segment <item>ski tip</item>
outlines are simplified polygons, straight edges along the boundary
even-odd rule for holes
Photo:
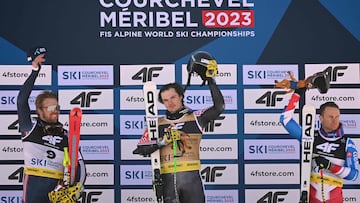
[[[82,111],[81,108],[77,107],[75,107],[71,109],[70,116],[81,116],[82,115]]]

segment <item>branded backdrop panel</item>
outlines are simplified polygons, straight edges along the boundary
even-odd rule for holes
[[[341,106],[343,115],[341,119],[346,131],[360,148],[359,130],[360,74],[360,29],[358,21],[360,17],[360,3],[356,0],[342,2],[331,0],[310,1],[288,0],[256,1],[252,0],[188,1],[146,1],[114,0],[45,2],[40,0],[26,1],[13,0],[0,2],[0,172],[0,199],[5,202],[21,202],[23,150],[18,129],[16,100],[19,89],[31,71],[31,66],[26,60],[26,52],[30,47],[39,45],[47,48],[47,60],[40,73],[29,101],[35,117],[34,102],[37,95],[44,89],[50,89],[58,93],[61,110],[60,121],[67,127],[69,109],[80,106],[84,112],[82,127],[81,150],[88,166],[88,176],[85,191],[80,202],[152,202],[150,160],[131,153],[145,129],[142,84],[150,80],[156,82],[158,86],[175,81],[185,86],[187,79],[186,64],[192,52],[199,50],[209,51],[219,63],[219,73],[216,80],[224,96],[226,105],[224,113],[206,127],[200,148],[201,162],[201,174],[206,191],[207,202],[291,202],[299,197],[300,167],[300,142],[287,134],[279,122],[279,116],[290,95],[286,90],[273,88],[274,80],[289,79],[287,72],[291,71],[297,79],[302,79],[311,74],[324,71],[331,80],[331,88],[327,94],[321,95],[315,90],[307,91],[306,97],[296,108],[296,119],[301,120],[300,109],[305,102],[318,106],[325,101],[335,101]],[[202,87],[200,78],[194,74],[184,99],[185,104],[193,109],[200,109],[213,104],[207,87]],[[360,202],[360,196],[356,189],[360,184],[360,179],[354,182],[345,181],[344,189],[345,202]],[[160,115],[164,114],[165,108],[159,103]]]

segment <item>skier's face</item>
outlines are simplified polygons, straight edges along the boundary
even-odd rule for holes
[[[182,109],[182,96],[181,96],[176,92],[174,88],[169,88],[171,89],[166,90],[161,93],[161,96],[163,103],[168,111],[172,113],[176,112],[176,111],[180,110],[181,107]]]
[[[331,132],[337,130],[339,126],[340,122],[340,111],[338,108],[332,107],[326,107],[324,110],[324,111],[323,115],[320,115],[320,120],[322,124],[322,128],[327,132]]]
[[[40,118],[41,119],[46,122],[50,123],[54,123],[58,122],[58,117],[60,112],[59,110],[59,106],[57,100],[53,98],[47,98],[43,100],[42,105],[42,106],[37,109],[37,112]]]

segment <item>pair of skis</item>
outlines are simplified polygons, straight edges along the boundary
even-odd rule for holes
[[[143,85],[143,89],[145,108],[148,139],[152,141],[157,141],[159,137],[158,126],[158,120],[157,97],[157,92],[156,85],[153,81],[148,81]],[[161,177],[160,168],[160,150],[158,149],[151,154],[152,179],[152,186],[155,196],[155,203],[163,203],[163,181]]]
[[[65,156],[64,161],[64,185],[67,186],[73,186],[75,182],[76,178],[76,173],[78,166],[78,157],[79,149],[80,135],[80,131],[82,116],[82,111],[80,108],[76,107],[70,111],[69,117],[68,142],[69,143],[68,150],[65,149],[64,152]]]
[[[301,169],[301,176],[300,191],[301,191],[300,195],[300,199],[299,203],[309,203],[310,182],[311,168],[313,148],[314,139],[315,119],[316,111],[314,106],[307,104],[303,106],[302,111],[302,146]]]

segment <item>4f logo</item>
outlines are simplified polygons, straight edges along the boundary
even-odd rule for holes
[[[256,104],[264,104],[268,107],[272,107],[276,106],[276,102],[279,102],[283,100],[283,98],[279,96],[282,95],[284,95],[288,93],[285,91],[277,91],[271,92],[273,91],[267,91],[266,93],[261,96],[261,97],[256,100]]]
[[[207,132],[214,132],[215,127],[217,127],[221,126],[221,122],[217,122],[215,121],[224,120],[225,116],[219,116],[217,119],[213,120],[211,120],[205,128],[204,131]]]
[[[144,67],[139,71],[131,78],[134,80],[141,80],[143,82],[152,81],[153,78],[158,77],[159,77],[159,73],[156,73],[163,69],[163,67]]]
[[[102,193],[103,192],[99,191],[86,192],[85,191],[80,194],[81,199],[80,200],[82,201],[77,201],[77,203],[86,203],[99,202],[99,197],[101,197]]]
[[[206,182],[215,182],[215,178],[217,177],[221,177],[223,173],[220,171],[224,171],[226,168],[226,166],[216,166],[212,167],[208,166],[209,167],[204,168],[201,172],[202,179]]]
[[[328,81],[332,82],[336,82],[338,78],[338,77],[342,77],[344,74],[344,72],[341,72],[347,69],[349,67],[345,66],[333,66],[335,67],[330,66],[328,67],[322,72],[325,73],[326,77],[328,80]]]
[[[273,203],[284,202],[285,198],[284,198],[280,196],[284,196],[288,194],[288,192],[286,191],[280,191],[276,192],[269,192],[267,193],[256,202],[259,203]]]
[[[95,102],[99,99],[95,98],[100,95],[101,95],[102,92],[98,91],[92,91],[90,92],[82,92],[69,102],[71,103],[69,104],[80,104],[81,107],[90,107],[90,104],[93,102]]]
[[[339,146],[339,144],[334,143],[330,143],[326,142],[322,144],[316,146],[316,149],[320,150],[326,153],[331,153],[331,152],[336,150]]]

